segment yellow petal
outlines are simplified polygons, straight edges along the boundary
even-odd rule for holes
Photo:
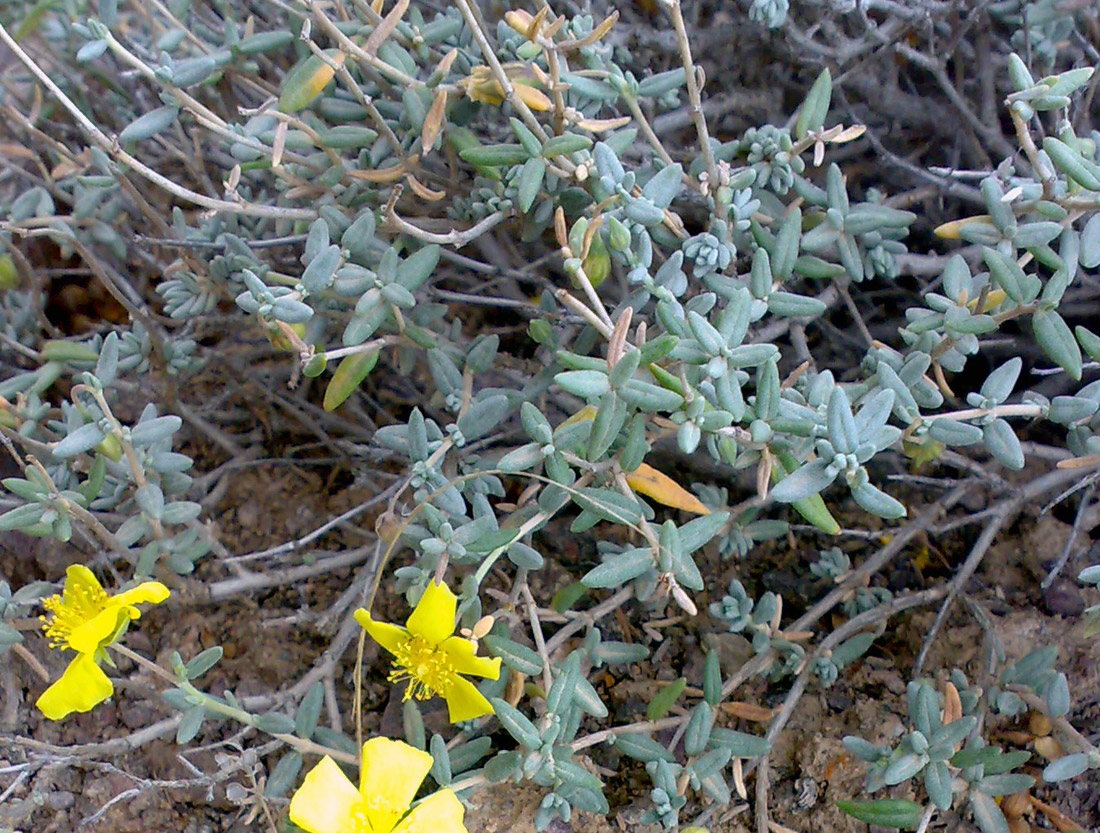
[[[70,664],[60,679],[47,689],[36,701],[36,705],[46,718],[53,720],[60,720],[72,712],[87,712],[111,696],[113,692],[113,684],[95,662],[92,654],[79,654]]]
[[[626,475],[626,482],[634,491],[647,496],[663,505],[703,515],[709,514],[710,510],[693,495],[668,476],[642,462],[636,470]]]
[[[421,784],[431,768],[433,762],[432,755],[402,742],[378,736],[366,742],[363,746],[359,789],[367,808],[367,817],[374,831],[391,831],[399,818],[406,813]]]
[[[406,623],[409,632],[416,636],[421,636],[433,645],[441,643],[454,633],[457,598],[445,584],[430,581],[427,587]]]
[[[462,674],[478,676],[494,680],[499,679],[501,658],[477,657],[475,646],[471,641],[458,636],[452,636],[441,643],[440,648],[446,653],[455,672]]]
[[[87,597],[94,598],[105,594],[102,586],[91,570],[81,564],[73,564],[68,567],[66,573],[66,579],[63,591],[63,596],[67,602],[75,594],[84,593]]]
[[[448,707],[450,722],[456,723],[488,715],[494,713],[492,705],[470,681],[455,675],[448,688],[445,697]]]
[[[355,829],[356,817],[363,809],[363,799],[359,792],[335,762],[326,755],[306,776],[302,785],[292,798],[289,810],[289,818],[296,825],[309,833],[342,833]]]
[[[88,620],[73,628],[67,640],[69,647],[82,654],[90,654],[115,640],[122,629],[133,617],[128,608],[112,604]]]
[[[168,588],[160,582],[151,581],[142,583],[133,588],[122,592],[113,597],[111,601],[124,605],[131,606],[144,603],[158,604],[166,600],[170,594]],[[139,618],[135,616],[131,618]]]
[[[427,830],[433,833],[468,833],[463,823],[464,807],[452,790],[446,789],[435,793],[422,801],[394,828],[393,833],[422,833]]]
[[[391,624],[374,620],[365,609],[359,608],[354,614],[356,620],[376,642],[391,654],[395,654],[401,645],[408,641],[410,637],[409,632],[404,628]]]

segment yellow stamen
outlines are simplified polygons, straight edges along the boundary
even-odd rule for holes
[[[445,696],[455,673],[450,660],[446,653],[420,636],[412,636],[408,641],[397,647],[394,657],[394,669],[387,678],[394,683],[408,681],[404,699],[426,700],[435,695]]]
[[[56,595],[44,600],[43,605],[52,617],[40,616],[44,631],[51,648],[69,648],[69,637],[73,630],[88,621],[107,608],[109,599],[108,594],[100,588],[74,584],[65,588],[64,596]]]

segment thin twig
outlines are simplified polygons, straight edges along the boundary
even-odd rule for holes
[[[133,169],[153,184],[184,200],[211,210],[252,216],[285,219],[314,219],[318,214],[313,209],[302,209],[222,200],[209,197],[179,185],[148,166],[119,147],[96,125],[89,119],[49,76],[11,36],[4,26],[0,23],[0,39],[62,105],[97,146],[123,164]]]

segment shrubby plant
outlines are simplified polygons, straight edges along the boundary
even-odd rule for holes
[[[649,73],[613,44],[617,17],[515,8],[494,22],[470,0],[445,6],[304,0],[259,9],[176,0],[151,5],[71,0],[7,10],[0,36],[46,109],[23,127],[50,136],[50,177],[29,177],[0,207],[0,335],[12,350],[0,388],[0,431],[22,474],[3,481],[12,499],[0,529],[80,544],[112,592],[74,555],[62,593],[45,599],[47,638],[75,652],[62,703],[45,693],[37,704],[48,719],[91,709],[112,693],[100,664],[120,655],[159,680],[181,746],[227,719],[272,736],[263,800],[290,798],[290,820],[306,829],[463,830],[461,799],[483,785],[529,781],[544,789],[535,827],[610,809],[602,773],[639,764],[652,784],[643,823],[707,824],[769,766],[770,748],[808,685],[831,686],[872,648],[892,617],[920,605],[942,605],[908,688],[909,731],[891,746],[849,736],[844,745],[867,765],[867,793],[841,804],[854,817],[884,827],[925,829],[935,814],[962,813],[986,833],[1017,832],[1009,800],[1034,788],[1028,752],[989,741],[994,716],[1036,712],[1062,735],[1041,776],[1056,783],[1100,768],[1100,751],[1070,726],[1071,692],[1050,645],[1013,662],[994,650],[980,687],[956,670],[936,681],[920,672],[929,644],[997,534],[1024,505],[1074,484],[1091,490],[1100,453],[1100,382],[1083,380],[1100,357],[1100,336],[1065,310],[1067,296],[1096,303],[1094,270],[1100,263],[1100,137],[1077,116],[1092,94],[1092,72],[1058,46],[1077,25],[1060,7],[1002,2],[989,10],[1017,49],[994,80],[1019,147],[968,186],[973,213],[937,226],[938,239],[959,242],[945,257],[930,253],[917,216],[878,190],[854,188],[843,160],[865,129],[834,107],[834,75],[824,68],[785,124],[759,124],[724,142],[709,132],[702,80],[679,2],[659,2],[679,48],[671,68]],[[372,432],[370,455],[403,473],[384,494],[375,550],[347,590],[342,629],[318,667],[271,697],[208,693],[201,678],[222,659],[220,647],[161,665],[122,644],[140,609],[208,579],[203,560],[232,558],[216,537],[183,424],[238,454],[241,447],[175,397],[179,386],[223,362],[215,331],[261,332],[322,401],[303,422],[352,408],[366,379],[391,373],[431,380],[422,397]],[[977,518],[984,529],[950,583],[901,594],[869,580],[933,521],[887,473],[898,455],[977,471],[1006,496]],[[645,662],[647,646],[615,638],[611,614],[627,605],[641,622],[678,612],[750,640],[753,659],[729,669],[709,650],[699,690],[682,678],[655,687],[644,714],[612,716],[593,670]],[[43,239],[86,265],[127,311],[130,321],[71,338],[43,332],[27,245]],[[363,736],[338,710],[335,669],[359,627],[393,657],[388,682],[403,686],[405,742]],[[797,535],[827,540],[805,574],[832,587],[804,616],[785,616],[783,595],[712,573],[703,556],[710,548],[738,574],[760,543]],[[885,343],[868,334],[852,296],[900,277],[913,245],[936,272]],[[540,532],[559,522],[600,537],[585,574],[547,599],[535,577],[560,556]],[[760,674],[788,693],[762,736],[717,724],[724,702]],[[0,645],[37,653],[45,642],[14,626],[53,586],[0,587]],[[1056,470],[1009,488],[1005,479],[1029,459],[1020,431],[1036,422],[1065,442]],[[866,348],[858,367],[846,366],[805,333],[845,307]],[[525,272],[505,273],[462,252],[504,228],[539,259]],[[698,144],[669,148],[653,129],[652,114],[685,105]],[[522,336],[486,332],[479,305],[525,314]],[[374,615],[377,588],[403,593],[410,612],[404,628]],[[1055,386],[1020,390],[1031,344],[1055,370]],[[418,704],[435,696],[447,701],[452,732],[428,736]],[[478,295],[447,288],[444,261],[487,276]],[[884,546],[864,560],[830,544],[843,532],[881,538]],[[749,3],[746,17],[776,30],[789,19],[787,2]],[[684,483],[671,450],[716,472],[714,483]],[[130,280],[131,262],[154,262],[156,285]],[[757,824],[768,830],[767,778],[755,793]],[[1015,339],[1014,357],[989,359],[997,335]],[[428,772],[440,791],[416,804],[413,798]],[[257,571],[230,587],[272,587]],[[846,495],[860,511],[842,530]],[[338,764],[364,771],[356,790]],[[875,795],[911,781],[906,798]],[[830,631],[821,621],[836,607],[844,619]],[[329,440],[337,420],[311,423]],[[20,114],[32,99],[7,91]],[[958,504],[965,482],[939,504]],[[1100,586],[1096,566],[1079,580]]]

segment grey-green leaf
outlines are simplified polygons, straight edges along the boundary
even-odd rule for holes
[[[979,790],[971,790],[969,794],[970,805],[975,819],[982,833],[1010,833],[1007,822],[1000,808],[991,796]]]
[[[1080,381],[1082,373],[1082,355],[1077,342],[1064,320],[1056,311],[1039,309],[1032,317],[1033,334],[1046,355],[1058,364],[1076,381]]]

